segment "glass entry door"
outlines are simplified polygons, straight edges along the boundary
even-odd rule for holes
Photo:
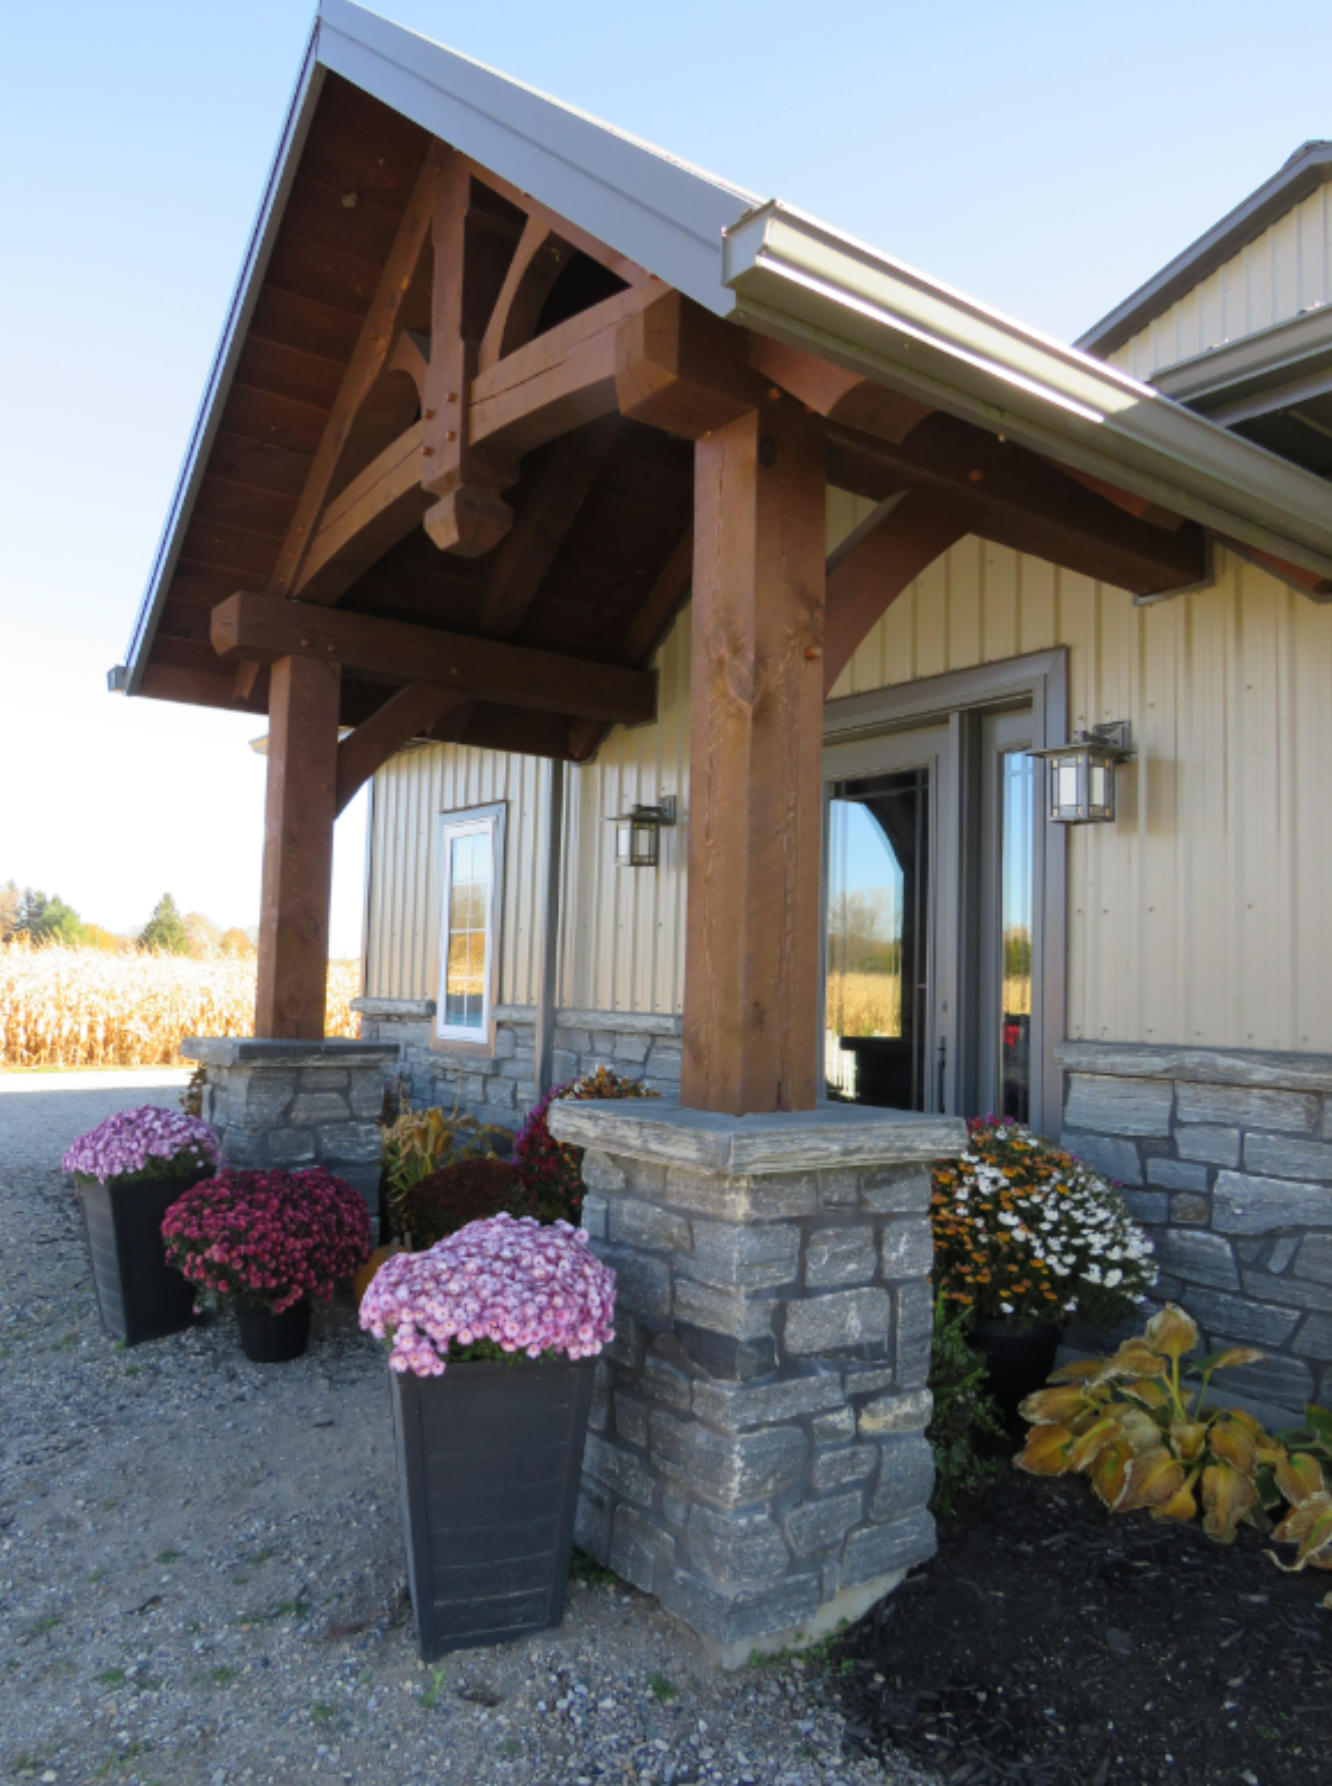
[[[939,1110],[942,1091],[935,1069],[938,1025],[935,1005],[937,837],[939,803],[948,799],[949,728],[940,726],[878,740],[836,746],[825,753],[826,799],[824,1080],[828,1099],[912,1111]]]

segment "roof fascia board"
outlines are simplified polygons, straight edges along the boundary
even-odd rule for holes
[[[1278,172],[1078,339],[1077,347],[1100,356],[1109,355],[1326,181],[1332,181],[1332,142],[1313,142],[1296,152]]]
[[[739,299],[738,319],[763,332],[774,334],[1128,489],[1231,536],[1327,576],[1332,573],[1332,514],[1324,481],[1182,407],[1100,361],[1031,331],[775,201],[750,213],[727,232],[724,253],[725,278]]]
[[[718,315],[730,314],[734,301],[720,279],[722,229],[757,197],[346,0],[321,0],[317,50],[322,63],[630,258]]]
[[[157,621],[179,557],[185,528],[221,418],[222,408],[244,340],[324,77],[316,50],[318,26],[310,36],[238,277],[232,294],[126,654],[124,674],[113,672],[113,686],[131,696],[138,692]]]
[[[1317,373],[1332,362],[1332,303],[1227,343],[1162,370],[1151,379],[1154,386],[1172,399],[1195,405],[1205,403],[1208,409]]]

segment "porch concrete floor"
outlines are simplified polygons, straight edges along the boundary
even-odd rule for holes
[[[150,1101],[174,1104],[183,1074],[79,1075],[18,1083],[0,1074],[0,1362],[0,1668],[0,1773],[7,1779],[126,1786],[239,1786],[240,1782],[354,1781],[365,1786],[656,1781],[798,1786],[922,1780],[912,1769],[841,1760],[841,1723],[813,1668],[780,1662],[726,1676],[708,1665],[691,1636],[631,1588],[573,1585],[562,1631],[498,1650],[461,1652],[433,1671],[418,1665],[405,1594],[384,1361],[344,1301],[318,1311],[309,1355],[285,1367],[255,1367],[243,1359],[231,1320],[122,1352],[99,1332],[74,1198],[57,1166],[68,1141],[115,1108]]]

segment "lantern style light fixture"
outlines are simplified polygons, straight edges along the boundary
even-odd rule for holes
[[[1048,760],[1048,817],[1054,823],[1112,823],[1116,819],[1115,772],[1118,763],[1132,757],[1129,721],[1103,723],[1076,734],[1069,743],[1029,753]]]
[[[676,822],[676,800],[674,796],[662,796],[656,805],[635,804],[630,812],[608,819],[616,828],[616,847],[615,858],[617,867],[655,868],[659,861],[659,835],[661,826],[673,826]]]

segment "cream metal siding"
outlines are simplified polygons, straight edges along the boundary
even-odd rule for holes
[[[1120,773],[1120,816],[1116,825],[1069,829],[1068,1034],[1072,1037],[1332,1051],[1332,927],[1326,914],[1332,877],[1332,608],[1317,605],[1221,550],[1211,589],[1140,608],[1123,592],[971,538],[933,565],[891,608],[858,650],[834,694],[856,693],[1065,645],[1069,648],[1070,725],[1129,718],[1139,756]],[[689,624],[684,615],[659,655],[661,719],[654,726],[614,732],[595,765],[568,773],[559,1003],[580,1008],[678,1013],[683,983],[686,824],[665,833],[657,872],[616,870],[608,814],[675,792],[687,822]],[[406,752],[376,777],[367,991],[380,996],[432,996],[436,966],[435,818],[439,812],[501,799],[510,801],[501,984],[504,1003],[532,1004],[541,764],[452,747]],[[870,505],[835,490],[829,496],[830,547],[863,517]]]
[[[1291,318],[1332,300],[1332,185],[1326,182],[1107,357],[1110,363],[1146,382],[1167,367]]]

